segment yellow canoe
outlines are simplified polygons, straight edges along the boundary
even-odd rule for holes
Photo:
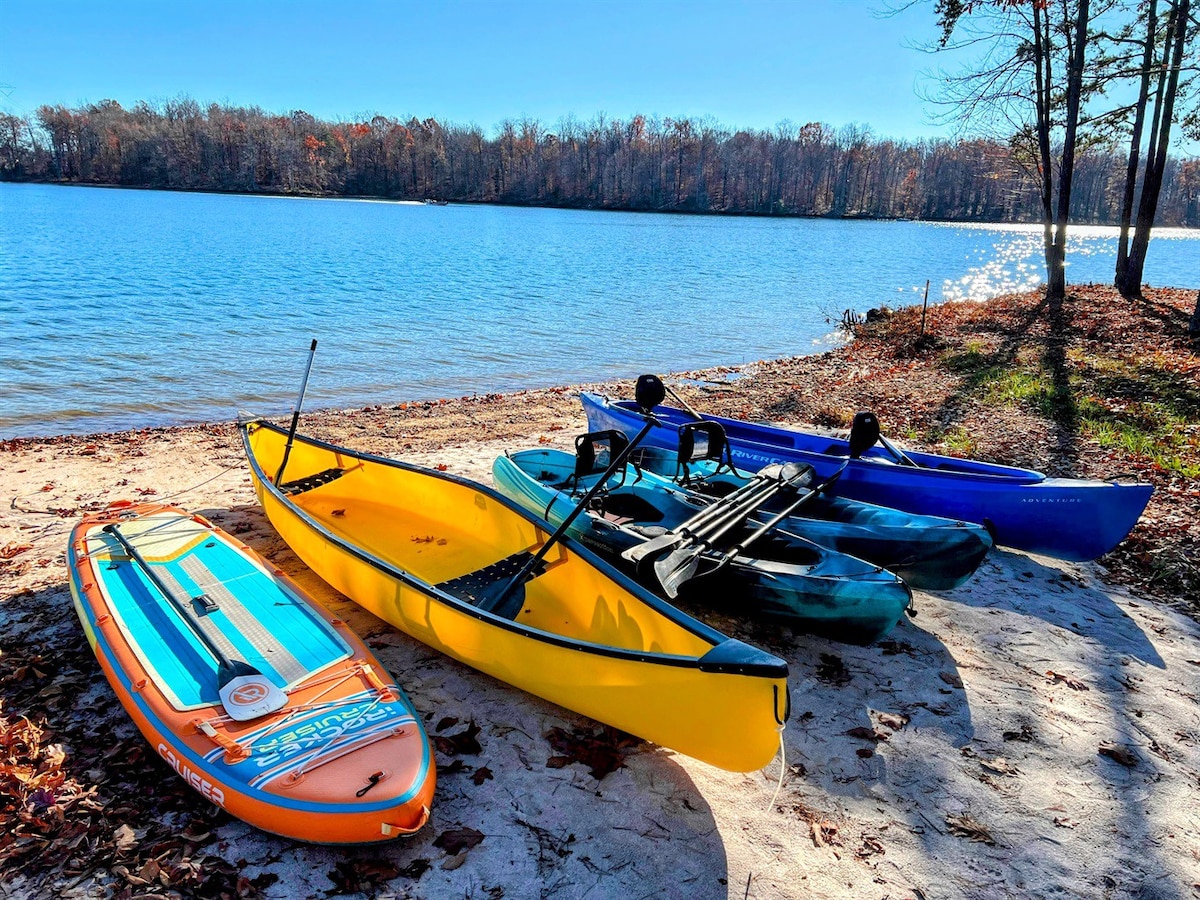
[[[271,481],[284,457],[287,433],[268,422],[254,420],[242,423],[242,436],[258,498],[275,529],[310,568],[364,608],[429,646],[516,687],[620,729],[727,770],[750,771],[763,767],[775,756],[789,709],[786,661],[713,630],[646,591],[569,538],[552,547],[533,578],[507,591],[512,578],[550,536],[547,524],[490,489],[467,480],[296,435],[281,488]]]

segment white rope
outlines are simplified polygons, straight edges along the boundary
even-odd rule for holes
[[[780,757],[781,763],[779,776],[776,788],[766,811],[770,812],[774,807],[779,793],[783,785],[784,777],[787,769],[786,764],[786,755],[784,737],[785,724],[780,724],[777,730],[779,735],[780,749]]]

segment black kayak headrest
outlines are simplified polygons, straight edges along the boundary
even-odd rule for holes
[[[849,457],[856,459],[860,457],[878,441],[881,433],[879,422],[875,414],[869,411],[863,411],[856,414],[852,423],[849,438]]]
[[[665,386],[655,374],[644,374],[638,378],[635,388],[635,401],[643,413],[649,413],[664,401],[666,394]]]
[[[721,463],[727,441],[725,431],[719,422],[707,421],[689,422],[678,427],[678,464],[685,465],[694,461],[711,459]]]

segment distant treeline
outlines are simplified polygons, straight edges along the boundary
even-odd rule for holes
[[[772,131],[731,130],[711,121],[671,118],[561,120],[552,131],[536,120],[506,121],[489,137],[478,127],[378,116],[363,122],[323,122],[302,111],[276,116],[260,109],[199,104],[186,97],[154,106],[142,102],[127,110],[112,100],[77,108],[42,106],[32,119],[0,114],[0,178],[169,189],[444,200],[608,209],[1011,222],[1040,221],[1038,191],[1017,149],[988,139],[903,142],[875,138],[866,127],[782,124]],[[1071,214],[1076,222],[1113,223],[1119,211],[1126,159],[1117,153],[1092,151],[1076,160]],[[1200,159],[1168,161],[1159,206],[1158,224],[1200,226]]]

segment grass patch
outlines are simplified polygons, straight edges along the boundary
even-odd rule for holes
[[[967,456],[977,455],[979,451],[979,445],[969,430],[961,426],[956,426],[949,429],[932,429],[919,436],[915,434],[911,435],[915,439],[931,445],[939,445],[951,452]]]
[[[997,406],[1024,404],[1046,419],[1053,419],[1055,411],[1055,387],[1050,373],[1043,368],[1038,358],[1026,352],[1019,353],[1014,361],[997,360],[995,356],[986,352],[982,342],[971,340],[958,352],[945,355],[941,364],[950,371],[964,376],[963,390],[986,404]]]
[[[1149,461],[1163,471],[1193,479],[1200,478],[1200,437],[1192,426],[1200,417],[1200,389],[1164,366],[1161,359],[1151,354],[1134,361],[1117,357],[1086,354],[1076,347],[1068,352],[1068,396],[1062,397],[1037,348],[1025,347],[1011,360],[997,359],[980,340],[968,340],[959,351],[942,356],[942,367],[963,377],[963,390],[983,403],[999,407],[1020,406],[1049,421],[1069,426],[1059,418],[1072,415],[1080,434],[1105,447]],[[970,434],[949,432],[925,435],[928,439],[968,454],[974,449]]]

